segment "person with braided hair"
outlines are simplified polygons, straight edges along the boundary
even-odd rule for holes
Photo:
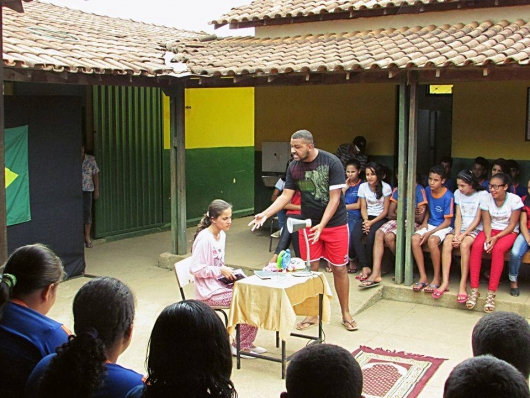
[[[143,376],[132,370],[124,368],[116,363],[120,355],[127,349],[131,340],[135,310],[135,300],[132,292],[125,284],[116,279],[108,277],[100,277],[87,282],[76,294],[73,305],[74,325],[75,335],[70,337],[68,342],[57,349],[57,353],[46,356],[39,362],[30,376],[26,389],[26,397],[46,398],[50,397],[103,398],[122,398],[134,387],[143,384]]]
[[[3,273],[0,277],[0,381],[0,397],[16,397],[23,396],[24,387],[29,376],[36,364],[44,357],[54,352],[56,348],[67,341],[70,333],[62,324],[46,316],[54,304],[59,283],[65,277],[61,259],[49,248],[41,244],[21,246],[10,255],[3,269]]]

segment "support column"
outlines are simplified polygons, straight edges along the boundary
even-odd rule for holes
[[[397,228],[396,245],[395,268],[395,283],[399,284],[403,283],[404,267],[404,260],[405,232],[405,203],[407,182],[407,138],[408,134],[407,129],[408,110],[407,101],[407,75],[402,73],[399,86],[399,107],[398,154],[398,196],[399,204],[397,208]]]
[[[183,82],[179,82],[176,89],[171,91],[170,111],[171,147],[170,157],[171,185],[171,233],[172,247],[171,252],[174,254],[186,254],[187,250],[186,237],[186,180],[185,157],[185,86]]]
[[[413,284],[413,258],[411,245],[415,215],[415,206],[410,204],[414,203],[416,180],[417,154],[417,130],[418,120],[417,121],[418,112],[417,91],[418,87],[417,71],[410,71],[408,77],[408,83],[410,87],[409,114],[408,127],[408,155],[407,182],[406,197],[408,200],[409,205],[407,206],[406,217],[409,226],[406,230],[405,255],[405,278],[404,283],[408,286]]]
[[[5,188],[6,184],[5,175],[5,142],[4,119],[4,98],[3,93],[4,75],[3,62],[0,62],[0,82],[2,90],[0,94],[0,188],[0,265],[4,264],[8,256],[7,233],[7,220],[6,197],[6,193]],[[0,3],[0,54],[3,54],[3,7]]]

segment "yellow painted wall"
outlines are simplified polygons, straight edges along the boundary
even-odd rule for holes
[[[262,142],[273,141],[289,141],[291,134],[300,129],[307,129],[312,133],[319,148],[332,152],[342,143],[351,143],[356,135],[364,135],[368,142],[366,152],[370,155],[393,155],[396,120],[396,86],[392,84],[350,84],[348,85],[267,87],[259,87],[255,89],[255,108],[256,150],[260,151]]]
[[[254,145],[254,88],[216,88],[214,89],[186,89],[186,122],[185,127],[186,149],[226,147],[246,147]]]
[[[170,139],[171,134],[170,125],[170,97],[162,93],[163,119],[163,141],[164,149],[170,149],[171,142]]]
[[[452,157],[473,158],[479,156],[483,156],[488,159],[494,159],[500,157],[525,160],[530,160],[530,142],[524,142],[527,99],[527,88],[530,87],[530,82],[520,81],[512,82],[472,83],[456,83],[453,89],[453,126]]]

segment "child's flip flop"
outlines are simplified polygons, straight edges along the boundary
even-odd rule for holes
[[[422,291],[427,285],[427,283],[423,282],[417,282],[412,286],[413,291],[418,292]]]
[[[441,290],[437,289],[432,292],[432,296],[434,299],[438,299],[442,297],[445,292],[449,290],[448,289],[444,290]]]

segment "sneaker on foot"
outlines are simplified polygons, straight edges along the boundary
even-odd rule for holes
[[[256,359],[256,358],[251,356],[245,355],[242,353],[245,351],[241,350],[240,353],[241,351],[240,357],[246,359]],[[233,356],[237,356],[237,349],[236,347],[232,345],[231,348],[231,352]]]
[[[276,238],[280,238],[281,232],[281,230],[279,230],[277,231],[272,234],[271,233],[271,237]]]
[[[257,354],[263,354],[267,352],[267,350],[265,348],[257,346],[255,346],[250,348],[250,351]]]

